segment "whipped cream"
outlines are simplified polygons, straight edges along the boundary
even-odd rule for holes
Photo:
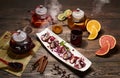
[[[17,31],[17,32],[12,35],[14,41],[18,42],[22,42],[23,41],[27,38],[27,34],[24,32],[20,30]]]
[[[74,22],[79,22],[83,17],[84,19],[84,11],[79,9],[78,7],[75,11],[74,10],[72,14]]]

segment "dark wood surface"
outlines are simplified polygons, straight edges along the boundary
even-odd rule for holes
[[[22,78],[60,78],[60,75],[54,75],[51,71],[52,68],[54,67],[53,64],[59,65],[62,69],[66,70],[66,74],[71,74],[71,77],[69,78],[119,78],[120,76],[120,32],[120,0],[109,0],[111,1],[107,4],[103,5],[103,4],[99,6],[103,6],[102,7],[100,12],[95,14],[96,13],[92,11],[96,9],[94,2],[96,0],[59,0],[59,4],[60,2],[62,5],[62,11],[63,11],[69,8],[72,9],[80,8],[85,11],[86,16],[90,17],[89,18],[98,20],[101,24],[102,28],[99,35],[97,39],[90,41],[87,39],[88,35],[88,33],[86,32],[84,32],[83,37],[83,42],[81,47],[75,47],[75,48],[88,58],[92,62],[92,66],[86,71],[85,72],[81,72],[74,70],[62,63],[51,55],[42,45],[39,50],[31,60],[27,66],[21,77]],[[44,0],[0,0],[0,35],[1,35],[6,31],[14,31],[19,29],[23,29],[26,26],[30,26],[30,24],[29,20],[31,19],[31,15],[30,10],[33,10],[36,6],[40,4],[44,4]],[[116,47],[112,50],[109,52],[111,53],[104,57],[99,57],[95,55],[95,51],[99,49],[100,48],[99,43],[98,41],[101,35],[106,35],[104,34],[109,34],[114,36],[116,38],[117,42]],[[33,71],[31,73],[31,65],[43,54],[48,56],[49,60],[46,70],[45,70],[44,74],[40,74],[39,72]],[[64,26],[63,33],[62,32],[59,36],[68,42],[69,42],[69,38],[70,30],[67,26]],[[0,78],[17,78],[17,77],[2,70],[0,70]],[[31,34],[30,35],[36,39],[36,37],[35,32]],[[96,15],[91,15],[92,13]],[[98,7],[97,10],[99,9]],[[37,30],[39,29],[34,29]]]

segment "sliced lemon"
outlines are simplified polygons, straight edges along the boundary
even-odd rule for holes
[[[73,12],[69,9],[65,10],[64,13],[65,17],[69,17],[72,13]]]
[[[88,22],[86,26],[87,31],[90,32],[91,32],[93,28],[96,28],[98,32],[99,32],[101,28],[101,23],[100,25],[99,21],[95,20],[92,20],[88,21]]]
[[[63,14],[65,13],[62,13],[58,15],[58,20],[62,21],[66,19],[65,15]]]

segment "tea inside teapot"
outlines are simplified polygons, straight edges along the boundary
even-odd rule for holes
[[[10,41],[10,48],[12,51],[13,52],[16,54],[23,54],[27,53],[34,48],[35,44],[33,43],[31,39],[24,31],[18,30],[17,32],[13,33]]]

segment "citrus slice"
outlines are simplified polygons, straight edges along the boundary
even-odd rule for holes
[[[66,19],[65,15],[63,14],[65,13],[62,13],[58,15],[58,20],[62,21]]]
[[[89,36],[88,37],[89,40],[92,40],[96,38],[98,34],[98,32],[96,28],[92,28]]]
[[[69,9],[65,10],[64,13],[65,17],[69,17],[72,13],[73,12]]]
[[[85,25],[86,27],[89,20],[88,17],[85,21]]]
[[[105,35],[101,36],[101,38],[99,39],[99,43],[102,48],[106,43],[107,40],[110,44],[110,49],[113,49],[115,47],[116,43],[116,39],[111,35]]]
[[[92,20],[88,21],[88,22],[86,26],[87,31],[90,32],[92,31],[92,28],[96,28],[98,32],[99,32],[101,28],[101,23],[100,25],[99,21],[95,20]]]
[[[105,41],[106,44],[100,48],[100,49],[96,51],[96,55],[102,56],[107,54],[108,53],[110,49],[110,45],[109,41]]]

